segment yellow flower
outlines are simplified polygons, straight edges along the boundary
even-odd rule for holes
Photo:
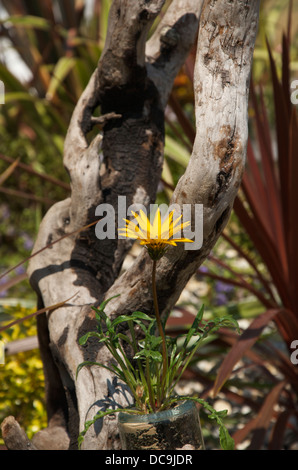
[[[191,224],[190,222],[186,222],[179,224],[182,215],[173,220],[174,211],[171,211],[168,216],[166,216],[162,222],[160,210],[158,207],[152,225],[144,212],[140,209],[140,214],[133,212],[134,220],[130,220],[124,219],[127,225],[123,228],[119,229],[119,234],[125,237],[139,240],[141,245],[144,245],[147,249],[150,256],[153,260],[157,260],[161,258],[165,252],[168,245],[177,246],[177,242],[192,242],[194,241],[186,238],[173,238],[173,236]]]

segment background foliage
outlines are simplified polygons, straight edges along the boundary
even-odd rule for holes
[[[284,247],[273,231],[269,236],[263,220],[272,216],[264,198],[274,181],[276,191],[269,194],[279,206],[287,187],[287,197],[292,199],[294,190],[286,179],[281,187],[278,161],[294,162],[297,157],[297,120],[291,106],[288,113],[281,114],[281,109],[289,100],[289,83],[298,76],[298,5],[287,0],[262,0],[261,5],[260,26],[254,55],[253,78],[255,93],[249,107],[250,144],[248,152],[247,174],[229,224],[210,256],[188,285],[168,322],[168,329],[182,329],[190,323],[191,316],[203,302],[210,317],[232,312],[248,335],[256,321],[260,334],[251,342],[234,337],[222,331],[200,351],[193,366],[185,376],[184,386],[192,387],[211,400],[214,381],[219,388],[215,403],[230,407],[230,425],[239,448],[289,448],[297,443],[297,370],[289,360],[289,342],[297,328],[297,306],[287,302],[280,289],[283,284],[297,286],[297,281],[286,276],[280,259],[274,264],[270,263],[264,247],[274,241],[273,254],[281,253]],[[22,317],[31,312],[35,301],[35,296],[29,285],[23,264],[5,274],[29,255],[42,217],[51,205],[69,195],[69,182],[62,161],[64,139],[73,108],[96,65],[104,44],[110,0],[94,0],[88,4],[84,0],[18,1],[3,0],[0,27],[0,79],[5,83],[5,104],[0,106],[0,274],[0,321]],[[188,161],[194,137],[193,71],[195,54],[194,49],[176,79],[166,113],[166,138],[165,161],[158,201],[167,202]],[[38,349],[6,358],[5,368],[0,365],[0,420],[12,413],[29,434],[46,425],[43,397],[43,374]],[[2,339],[6,342],[35,334],[35,321],[29,320],[2,334]],[[266,311],[285,307],[293,313],[278,323]],[[279,211],[279,217],[274,219],[273,230],[279,224],[284,234],[289,229]],[[205,431],[210,448],[213,442],[212,430],[206,423]],[[283,31],[291,40],[287,56]],[[259,200],[248,199],[253,194],[260,194]],[[223,369],[219,367],[224,357],[228,358]],[[259,182],[257,193],[253,184],[257,177]],[[258,243],[256,232],[265,237]],[[266,41],[270,44],[271,60]],[[280,152],[287,145],[288,152]],[[223,386],[222,378],[229,380]]]
[[[0,374],[1,379],[0,394],[0,421],[2,422],[4,418],[10,415],[15,416],[26,430],[28,436],[32,437],[41,427],[45,427],[47,422],[45,409],[44,396],[44,379],[41,360],[38,350],[33,350],[11,355],[5,357],[5,365],[1,365]],[[17,340],[37,334],[35,324],[31,321],[27,320],[7,330],[1,334],[2,340],[5,344]],[[20,305],[12,306],[5,305],[5,318],[22,318],[35,310],[23,307]],[[0,307],[0,311],[3,319],[3,307]]]

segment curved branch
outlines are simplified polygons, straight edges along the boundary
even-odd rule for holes
[[[203,4],[203,0],[194,1],[192,0],[173,0],[169,6],[158,27],[146,45],[147,67],[148,75],[152,80],[158,89],[160,94],[161,106],[165,108],[172,88],[173,82],[186,58],[197,37],[200,16]]]

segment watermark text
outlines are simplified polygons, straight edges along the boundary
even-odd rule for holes
[[[297,365],[298,363],[298,340],[293,340],[290,347],[295,350],[291,353],[290,359],[292,363],[292,364]]]
[[[193,240],[193,243],[185,242],[184,246],[186,250],[197,250],[202,247],[203,239],[203,204],[184,204],[181,206],[177,204],[173,204],[169,206],[166,204],[156,205],[158,204],[151,204],[148,211],[144,205],[137,203],[131,205],[127,208],[126,200],[126,196],[118,196],[117,217],[114,207],[109,204],[101,204],[95,209],[95,215],[101,218],[95,227],[95,231],[97,238],[101,240],[105,239],[126,238],[120,235],[116,229],[116,224],[118,229],[125,227],[127,219],[131,216],[133,212],[139,213],[143,211],[145,215],[149,218],[152,224],[156,210],[159,208],[163,220],[166,221],[171,211],[174,211],[174,220],[181,216],[181,223],[192,221],[192,224],[183,229],[183,235],[180,230],[173,235],[173,240],[183,237]],[[130,224],[137,224],[136,220],[132,220]],[[170,232],[170,226],[167,231]],[[149,211],[149,216],[146,215]]]
[[[0,365],[6,364],[5,363],[5,344],[1,339],[0,341]]]
[[[0,80],[0,104],[4,104],[5,102],[5,87],[3,81]]]
[[[293,80],[291,83],[291,89],[293,90],[290,96],[291,102],[292,104],[297,105],[298,103],[298,80]]]

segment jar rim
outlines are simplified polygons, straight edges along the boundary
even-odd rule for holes
[[[119,413],[118,418],[118,423],[154,423],[159,422],[163,420],[169,420],[180,416],[181,415],[191,413],[196,408],[195,403],[191,400],[186,400],[180,403],[178,402],[176,406],[170,409],[154,413],[145,414],[141,414],[127,413],[124,411]]]

